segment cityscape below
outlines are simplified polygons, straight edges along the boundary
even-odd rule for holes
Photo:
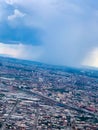
[[[12,58],[0,57],[0,130],[98,130],[98,70],[89,69],[85,68],[75,68],[60,66],[49,65],[37,62],[28,61],[24,60],[20,60]]]

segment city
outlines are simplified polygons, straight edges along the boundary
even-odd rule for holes
[[[79,69],[67,67],[54,66],[30,61],[20,60],[9,58],[4,58],[0,57],[0,130],[98,130],[98,71],[94,70]]]

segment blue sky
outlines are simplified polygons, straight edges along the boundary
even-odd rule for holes
[[[0,54],[7,55],[11,57],[13,57],[38,61],[45,62],[45,63],[61,65],[79,66],[83,65],[92,66],[98,67],[98,31],[98,1],[96,0],[0,0]]]

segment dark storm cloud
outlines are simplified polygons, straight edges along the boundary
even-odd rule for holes
[[[90,52],[94,51],[98,46],[98,35],[97,37],[98,31],[98,6],[97,8],[98,1],[96,0],[92,2],[92,0],[38,0],[5,0],[5,2],[1,0],[2,10],[0,14],[1,29],[0,34],[0,40],[5,43],[9,43],[10,42],[14,44],[17,42],[28,45],[37,46],[41,47],[41,52],[43,51],[38,59],[43,62],[54,64],[77,66],[82,65],[87,58],[87,56],[90,62],[87,61],[85,64],[87,64],[91,65],[91,61],[94,62],[96,61],[92,59],[90,55]],[[33,50],[31,50],[28,56],[28,58],[30,54],[33,55]],[[95,58],[97,54],[98,53],[96,53]],[[5,7],[6,4],[6,9]],[[4,14],[6,15],[1,15]],[[10,48],[11,50],[11,45]],[[25,52],[24,50],[23,53]]]

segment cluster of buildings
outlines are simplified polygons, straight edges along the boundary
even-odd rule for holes
[[[3,130],[98,130],[98,78],[92,76],[92,71],[86,74],[86,71],[81,70],[77,72],[78,71],[73,71],[68,69],[64,69],[57,67],[57,68],[52,66],[38,63],[33,63],[25,61],[21,61],[10,59],[2,59],[0,66],[0,129]]]

